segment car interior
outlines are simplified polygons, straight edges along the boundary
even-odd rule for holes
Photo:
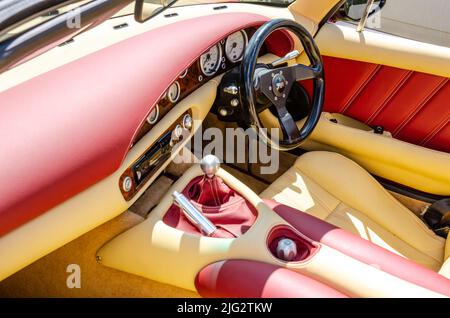
[[[450,297],[450,135],[450,48],[365,28],[346,16],[349,0],[305,0],[262,2],[185,0],[165,1],[122,1],[102,19],[81,28],[85,31],[61,37],[50,48],[45,37],[21,52],[20,60],[6,50],[0,81],[1,173],[0,189],[0,297]],[[35,28],[43,28],[74,8],[73,2],[64,10],[45,15],[0,35],[0,46],[24,45]],[[252,134],[280,158],[276,172],[266,173],[271,163],[261,160],[252,144]],[[77,264],[81,270],[82,288],[68,288],[69,264]],[[229,133],[237,130],[231,145],[241,144],[243,150],[220,155],[208,142],[230,147]],[[76,5],[92,10],[96,1],[82,1]],[[386,1],[376,1],[382,13]]]

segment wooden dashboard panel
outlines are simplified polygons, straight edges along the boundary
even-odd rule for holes
[[[184,113],[168,128],[162,133],[157,141],[147,148],[145,152],[126,169],[119,179],[119,188],[124,198],[128,201],[132,199],[137,193],[158,170],[163,164],[170,160],[173,149],[176,149],[176,144],[191,134],[192,127],[186,128],[183,124],[185,116],[192,118],[192,111],[189,110]],[[173,142],[172,135],[176,126],[182,127],[185,134],[181,135],[179,139]]]
[[[150,124],[146,121],[137,133],[133,144],[139,141],[161,118],[181,100],[207,82],[211,79],[228,71],[240,63],[240,61],[234,62],[234,63],[227,58],[225,53],[225,45],[226,37],[218,43],[223,51],[221,64],[217,72],[210,76],[205,75],[202,71],[200,65],[200,57],[189,67],[181,73],[176,82],[178,82],[180,89],[180,95],[176,102],[171,102],[168,97],[168,93],[166,92],[162,99],[158,103],[159,114],[157,122]],[[246,34],[249,40],[258,29],[253,27],[251,28],[247,28],[243,30]],[[260,54],[266,53],[266,49],[264,46],[261,50]]]

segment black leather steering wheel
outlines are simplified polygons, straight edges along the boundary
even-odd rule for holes
[[[248,43],[241,65],[241,90],[242,103],[248,124],[256,129],[261,139],[273,148],[285,151],[298,147],[312,132],[320,118],[324,99],[324,77],[322,60],[319,50],[309,32],[302,26],[294,21],[285,19],[275,19],[266,23],[259,28]],[[300,64],[289,66],[273,67],[269,64],[257,64],[258,53],[267,37],[274,31],[279,29],[285,29],[290,31],[298,37],[311,63],[310,67]],[[286,106],[287,99],[295,81],[299,81],[313,79],[313,93],[310,114],[300,130]],[[258,115],[262,111],[256,106],[261,97],[267,99],[275,106],[277,117],[284,136],[278,140],[273,139],[262,124]]]

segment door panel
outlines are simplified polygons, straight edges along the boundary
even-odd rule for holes
[[[325,111],[335,113],[341,113],[372,126],[379,125],[391,132],[394,138],[441,151],[450,152],[450,84],[448,78],[371,63],[339,58],[324,56],[324,63],[326,82]]]

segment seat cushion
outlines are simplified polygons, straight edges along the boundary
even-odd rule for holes
[[[447,238],[445,252],[445,261],[440,270],[439,273],[444,276],[450,279],[450,238]]]
[[[317,151],[308,153],[300,157],[291,168],[262,193],[261,197],[274,200],[297,209],[308,213],[370,241],[378,245],[435,271],[439,271],[444,261],[445,245],[445,240],[435,234],[415,215],[394,198],[366,171],[353,161],[337,153]]]

